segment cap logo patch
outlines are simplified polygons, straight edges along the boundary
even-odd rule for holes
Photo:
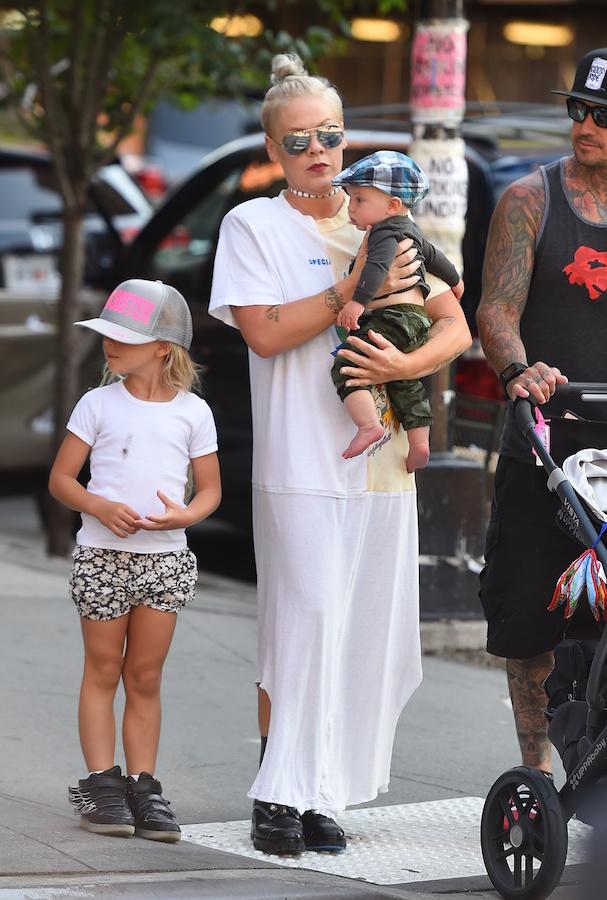
[[[599,90],[602,88],[607,72],[607,60],[599,57],[597,57],[592,61],[585,84],[586,89]]]
[[[154,303],[149,300],[134,293],[124,290],[116,290],[110,296],[105,306],[105,310],[112,310],[121,314],[139,323],[148,324],[155,308]]]

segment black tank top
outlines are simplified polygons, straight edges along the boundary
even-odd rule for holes
[[[530,363],[541,361],[558,367],[572,381],[607,383],[607,223],[596,224],[583,219],[570,204],[563,187],[564,163],[563,159],[540,169],[545,186],[545,208],[535,248],[535,260],[526,304],[520,323],[521,338]],[[512,403],[509,403],[499,453],[532,463],[534,459],[529,444],[516,427],[512,414]],[[555,400],[541,408],[546,418],[561,408]],[[588,419],[589,413],[568,400],[567,406]],[[599,418],[607,421],[607,407]]]

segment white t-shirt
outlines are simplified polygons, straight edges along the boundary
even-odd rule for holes
[[[320,494],[338,497],[351,496],[369,491],[396,492],[412,489],[413,479],[407,475],[404,459],[407,451],[406,438],[386,405],[385,394],[378,400],[378,409],[386,427],[386,437],[360,456],[346,461],[340,456],[354,435],[354,426],[336,392],[330,372],[333,361],[332,351],[341,343],[334,326],[307,342],[270,358],[261,358],[249,349],[253,427],[253,486],[264,491]],[[209,313],[236,328],[231,306],[280,305],[322,292],[332,286],[358,248],[363,235],[349,222],[346,202],[334,218],[317,221],[293,208],[282,194],[274,198],[257,198],[231,209],[222,222],[216,256]]]
[[[166,402],[143,401],[131,395],[121,381],[87,391],[75,406],[66,428],[90,446],[90,479],[86,489],[109,500],[125,503],[142,516],[163,514],[166,509],[155,493],[160,490],[176,502],[183,504],[190,460],[217,451],[217,436],[212,413],[206,402],[193,393],[180,392],[173,400]],[[79,545],[139,553],[164,552],[186,548],[185,529],[154,531],[141,530],[120,539],[93,516],[82,513],[82,526],[75,539]]]

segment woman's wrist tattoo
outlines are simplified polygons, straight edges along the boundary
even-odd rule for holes
[[[325,294],[325,303],[332,312],[337,313],[344,307],[346,302],[341,292],[333,285]]]

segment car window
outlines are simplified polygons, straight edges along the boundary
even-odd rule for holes
[[[107,182],[104,177],[98,176],[92,185],[92,189],[97,206],[107,216],[111,218],[133,214],[137,212],[148,213],[149,203],[137,204],[129,192],[133,190],[133,185],[127,173],[122,172],[123,183],[114,185]]]
[[[149,276],[180,284],[184,290],[199,282],[192,282],[192,269],[196,269],[212,254],[221,222],[228,211],[242,202],[262,196],[274,197],[287,186],[279,164],[266,159],[255,159],[234,169],[207,192],[204,192],[200,200],[191,210],[161,241],[151,255],[151,271]],[[347,166],[374,148],[358,148],[346,150],[343,166]]]
[[[25,220],[29,222],[35,222],[37,218],[50,215],[59,216],[62,208],[61,199],[55,187],[44,182],[39,173],[28,167],[22,168],[10,168],[0,170],[0,193],[2,200],[0,207],[0,220]]]
[[[21,220],[30,223],[59,220],[62,214],[62,201],[52,169],[29,166],[0,168],[0,195],[2,199],[0,206],[0,220]],[[109,217],[129,215],[137,211],[122,191],[102,178],[97,177],[93,189],[95,201],[89,200],[86,211],[86,216],[97,215],[100,208]]]
[[[197,275],[212,255],[222,219],[230,209],[242,202],[261,196],[276,196],[285,185],[282,171],[278,165],[269,161],[254,160],[234,169],[203,195],[190,211],[161,241],[151,255],[151,268],[150,277],[160,278],[179,287],[189,296],[198,294],[201,282]]]

